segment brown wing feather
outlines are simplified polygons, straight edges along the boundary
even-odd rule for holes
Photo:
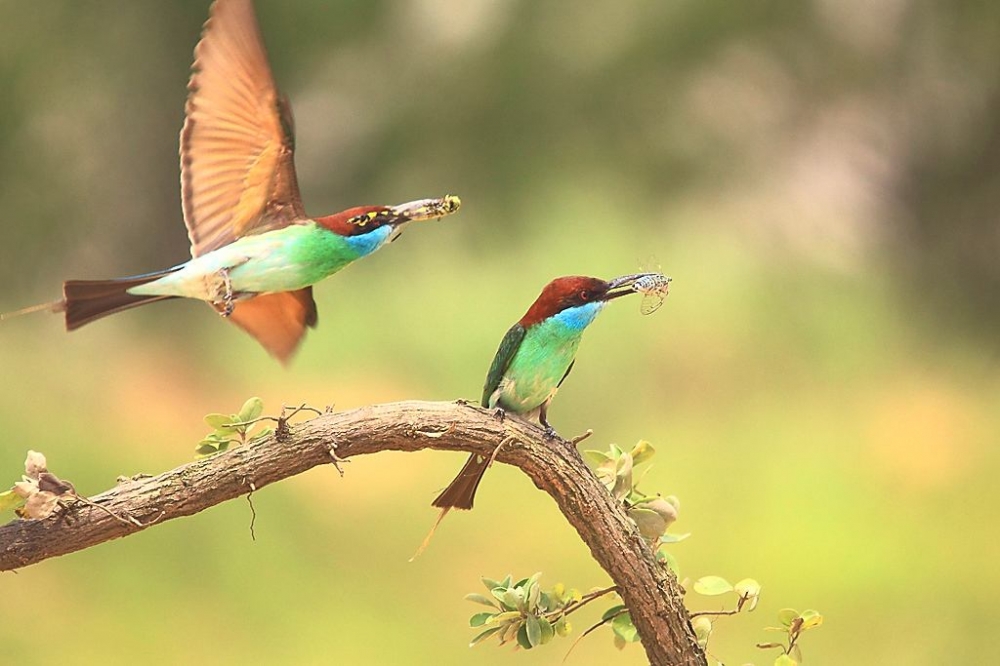
[[[182,206],[194,256],[202,255],[250,233],[279,228],[306,217],[302,207],[293,162],[294,142],[290,109],[277,92],[250,0],[216,0],[195,51],[180,150],[181,160]]]
[[[315,327],[317,323],[317,310],[312,295],[312,288],[308,287],[297,291],[263,294],[244,301],[237,302],[230,319],[257,340],[270,353],[283,363],[287,363],[297,348],[303,337],[307,327]]]

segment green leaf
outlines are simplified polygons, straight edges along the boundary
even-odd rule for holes
[[[501,586],[500,582],[494,580],[486,577],[482,577],[481,579],[484,585],[488,591],[492,592],[496,588]]]
[[[761,590],[761,586],[756,580],[747,578],[740,581],[734,585],[734,590],[740,598],[745,598],[744,606],[746,605],[748,611],[752,611],[756,608],[759,598]]]
[[[516,620],[520,620],[522,614],[518,611],[515,610],[511,611],[505,611],[495,614],[495,617],[493,621],[499,624]]]
[[[471,627],[476,627],[483,626],[490,619],[494,617],[495,613],[487,612],[482,612],[472,616],[469,622]]]
[[[526,624],[522,624],[518,630],[516,635],[517,643],[523,648],[529,650],[532,648],[530,641],[527,634]]]
[[[638,465],[651,459],[655,454],[655,449],[648,441],[640,440],[632,450],[631,453],[634,465]]]
[[[250,421],[259,418],[263,411],[263,401],[258,397],[252,397],[245,402],[238,413],[239,421],[244,422]]]
[[[627,645],[626,641],[616,634],[613,635],[614,641],[614,646],[619,650],[623,650]]]
[[[675,556],[664,548],[660,548],[656,553],[658,561],[664,564],[673,572],[675,576],[679,578],[679,566]]]
[[[229,415],[218,413],[212,413],[205,416],[204,419],[205,423],[218,432],[225,434],[230,434],[234,433],[236,429],[234,427],[227,425],[233,423],[233,419],[231,415]]]
[[[582,454],[583,458],[591,467],[596,468],[607,462],[612,461],[612,458],[607,453],[597,450],[585,450]]]
[[[502,606],[509,611],[520,610],[523,603],[523,597],[519,595],[517,590],[508,588],[501,588],[493,591],[493,595],[500,601]]]
[[[218,452],[216,445],[212,444],[201,444],[196,448],[196,452],[197,456],[202,457],[206,457],[210,455],[214,454]]]
[[[606,622],[616,615],[620,612],[626,609],[626,606],[622,604],[617,605],[613,606],[604,612],[601,619]]]
[[[557,635],[564,637],[570,634],[572,630],[571,622],[564,615],[555,622],[554,629]]]
[[[667,523],[660,514],[651,509],[637,507],[633,507],[627,511],[628,515],[636,524],[642,537],[650,541],[655,540],[664,534],[667,526]]]
[[[541,631],[541,644],[543,645],[551,641],[555,634],[553,626],[548,620],[543,617],[538,618]]]
[[[613,632],[627,642],[637,642],[639,639],[638,633],[632,622],[630,614],[626,612],[616,616],[611,622]]]
[[[616,468],[614,461],[609,461],[595,468],[594,472],[601,484],[607,488],[609,492],[613,492],[617,483]]]
[[[527,598],[527,608],[528,612],[533,612],[537,610],[541,594],[541,590],[536,581],[529,582]]]
[[[799,615],[797,610],[790,608],[784,608],[779,611],[778,614],[779,623],[787,629],[791,627],[792,623]]]
[[[711,620],[706,616],[700,616],[692,620],[692,625],[697,641],[702,648],[706,646],[713,628]]]
[[[482,632],[473,638],[469,645],[470,648],[473,647],[483,641],[497,632],[502,628],[498,627],[493,627]]]
[[[690,537],[691,533],[675,534],[665,533],[660,537],[659,542],[662,544],[666,544],[677,543],[686,539]]]
[[[13,510],[23,505],[25,501],[21,496],[16,494],[12,489],[4,492],[0,493],[0,512],[3,512]]]
[[[798,666],[798,663],[787,654],[782,654],[774,661],[774,666]]]
[[[631,456],[627,454],[623,454],[616,462],[615,471],[615,477],[616,481],[612,493],[616,499],[621,500],[625,498],[632,490],[632,478],[633,462]]]
[[[718,576],[706,576],[695,581],[693,588],[695,592],[707,596],[714,596],[724,594],[733,591],[733,585],[723,578]]]
[[[526,637],[531,648],[541,644],[541,627],[537,616],[533,615],[528,615],[525,622],[526,630]]]
[[[802,622],[801,631],[802,631],[821,626],[823,622],[823,616],[817,611],[811,609],[807,609],[801,613]]]
[[[469,593],[464,598],[469,601],[489,606],[496,608],[497,606],[493,600],[483,595],[476,593]]]

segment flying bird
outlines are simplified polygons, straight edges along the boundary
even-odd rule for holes
[[[108,315],[145,304],[178,297],[202,300],[249,334],[282,363],[289,361],[308,328],[317,325],[317,310],[311,286],[395,239],[409,222],[440,218],[458,211],[461,202],[457,196],[425,199],[393,206],[361,206],[323,217],[311,218],[304,212],[294,166],[294,131],[290,104],[276,89],[251,0],[215,0],[195,51],[180,145],[182,211],[191,245],[191,260],[171,268],[143,275],[107,280],[69,280],[63,284],[63,299],[4,315],[0,318],[44,310],[65,313],[66,330],[73,330]]]

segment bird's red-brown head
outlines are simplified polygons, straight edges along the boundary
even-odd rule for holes
[[[342,236],[355,236],[369,233],[389,224],[397,230],[407,223],[439,218],[452,214],[459,209],[461,202],[457,196],[448,195],[444,197],[420,200],[392,206],[361,206],[348,209],[335,214],[315,219],[318,224]]]
[[[581,307],[590,304],[601,304],[618,297],[633,293],[632,281],[618,278],[609,282],[594,277],[580,276],[566,276],[555,279],[545,286],[541,293],[518,323],[527,328],[568,309]]]

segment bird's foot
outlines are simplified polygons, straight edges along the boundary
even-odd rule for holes
[[[496,407],[493,413],[493,418],[497,420],[501,423],[503,423],[506,417],[506,413],[504,409],[500,407]]]
[[[216,274],[219,281],[214,287],[214,297],[210,304],[222,317],[227,318],[231,315],[234,309],[234,294],[231,280],[228,269],[222,268]]]
[[[543,424],[544,432],[544,437],[546,441],[550,441],[556,439],[561,439],[561,438],[552,426],[546,423],[547,424]]]

